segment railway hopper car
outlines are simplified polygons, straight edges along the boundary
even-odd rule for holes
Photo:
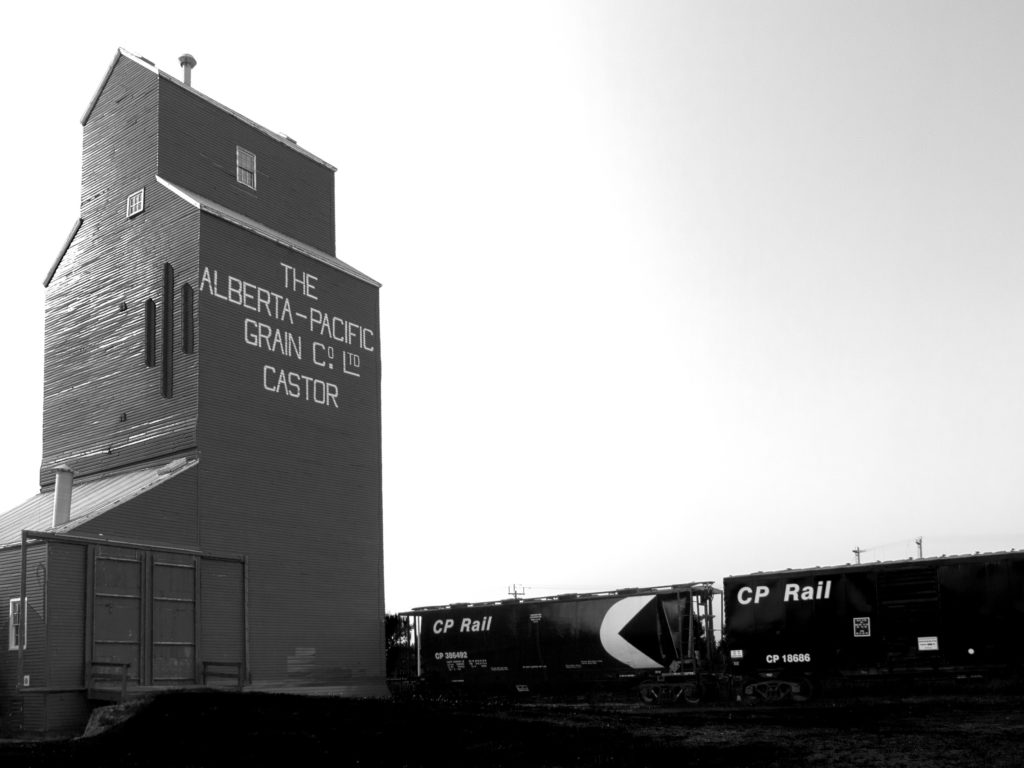
[[[708,582],[496,602],[419,608],[404,614],[413,635],[409,647],[414,651],[417,677],[431,687],[480,692],[557,692],[613,685],[641,685],[647,699],[662,697],[696,699],[701,693],[715,657],[713,598],[721,593]]]
[[[732,671],[745,677],[744,695],[768,699],[809,697],[818,687],[891,679],[979,678],[1020,680],[1024,659],[1024,551],[749,574],[724,578],[725,627],[723,650],[730,659]]]

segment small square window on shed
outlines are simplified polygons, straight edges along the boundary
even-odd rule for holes
[[[255,190],[256,188],[256,155],[238,145],[236,151],[237,181]]]
[[[140,213],[144,210],[144,188],[133,193],[127,198],[126,207],[126,217],[130,218]]]
[[[22,610],[22,603],[20,598],[10,600],[9,608],[9,638],[8,648],[13,651],[25,647],[26,629],[26,625],[24,613]]]

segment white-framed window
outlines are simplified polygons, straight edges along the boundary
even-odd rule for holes
[[[237,181],[249,187],[254,190],[256,189],[256,158],[255,154],[239,146],[236,146],[236,159]]]
[[[9,630],[8,646],[9,650],[14,651],[27,645],[25,633],[27,629],[27,613],[22,610],[22,603],[20,598],[15,598],[10,600],[9,607],[9,620],[8,624]]]
[[[144,188],[129,195],[126,202],[126,217],[131,218],[144,210],[144,195],[145,191]]]

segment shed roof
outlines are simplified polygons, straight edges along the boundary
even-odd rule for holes
[[[53,500],[53,488],[46,489],[18,506],[0,515],[0,547],[20,543],[22,530],[65,532],[72,530],[84,523],[156,487],[198,464],[198,458],[191,456],[131,470],[104,474],[76,481],[72,493],[70,522],[56,528],[52,528]]]

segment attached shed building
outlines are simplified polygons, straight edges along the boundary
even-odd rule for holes
[[[183,82],[124,50],[118,52],[84,116],[81,211],[46,280],[43,452],[38,495],[0,517],[0,621],[6,622],[0,659],[0,727],[7,732],[51,732],[78,728],[96,700],[161,687],[211,684],[356,695],[384,695],[379,284],[335,257],[334,166],[202,94]]]

